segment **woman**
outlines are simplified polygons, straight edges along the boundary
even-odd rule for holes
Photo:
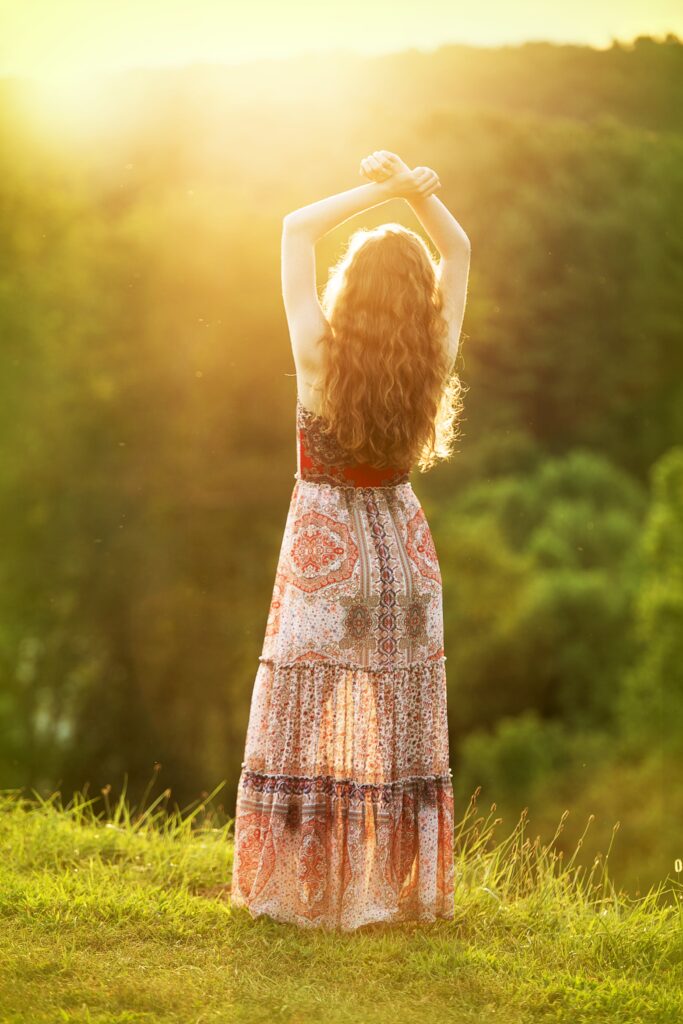
[[[253,692],[236,809],[231,904],[301,926],[349,931],[371,923],[453,918],[453,793],[448,741],[441,573],[429,526],[408,477],[414,464],[423,471],[450,454],[462,389],[453,371],[464,312],[471,247],[463,229],[434,193],[441,186],[435,171],[422,167],[412,171],[394,154],[379,150],[360,163],[366,183],[292,212],[284,218],[282,237],[282,290],[297,374],[297,470]],[[437,266],[421,236],[395,223],[356,232],[330,276],[320,304],[315,281],[315,241],[356,213],[397,197],[406,199],[442,254]]]

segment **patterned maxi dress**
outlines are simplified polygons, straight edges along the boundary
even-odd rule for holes
[[[449,756],[441,574],[429,526],[406,470],[345,465],[333,441],[320,433],[321,418],[296,400],[297,468],[253,692],[237,798],[231,904],[299,926],[349,931],[373,922],[428,921],[454,918],[453,790]]]

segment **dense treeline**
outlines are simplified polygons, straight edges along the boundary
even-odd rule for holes
[[[470,292],[458,369],[468,389],[457,454],[413,483],[430,517],[443,571],[453,767],[462,804],[477,784],[510,815],[529,802],[539,821],[553,828],[563,806],[600,810],[605,828],[621,817],[623,876],[638,884],[671,870],[673,852],[662,800],[664,771],[675,771],[682,714],[683,534],[683,146],[680,104],[683,46],[673,37],[605,50],[537,44],[491,51],[456,46],[379,58],[340,57],[122,75],[69,102],[6,79],[0,92],[0,320],[1,352],[0,786],[118,786],[126,772],[132,792],[144,785],[156,760],[181,805],[226,778],[225,807],[231,814],[253,680],[294,471],[294,377],[278,282],[280,222],[286,210],[358,183],[358,159],[380,145],[439,170],[446,200],[473,240]],[[318,245],[320,281],[352,228],[391,219],[419,228],[405,203],[394,201],[338,228]]]

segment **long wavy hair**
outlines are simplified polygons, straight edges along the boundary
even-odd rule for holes
[[[321,301],[329,329],[323,338],[320,414],[324,421],[323,432],[334,437],[352,463],[411,468],[415,463],[423,473],[439,460],[449,458],[459,429],[457,421],[465,389],[449,363],[445,340],[448,326],[442,311],[443,301],[436,276],[437,266],[425,241],[416,233],[396,223],[386,223],[374,229],[360,229],[351,236],[339,261],[331,268]]]

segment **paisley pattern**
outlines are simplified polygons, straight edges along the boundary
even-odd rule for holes
[[[253,691],[236,808],[231,904],[301,926],[349,931],[373,922],[430,921],[453,918],[453,790],[449,754],[441,577],[438,558],[427,520],[404,468],[346,465],[332,438],[322,433],[323,420],[297,402],[297,467]]]
[[[312,510],[302,514],[293,527],[289,556],[290,570],[287,577],[293,585],[310,594],[323,587],[350,578],[358,555],[358,550],[346,525],[316,511]]]

